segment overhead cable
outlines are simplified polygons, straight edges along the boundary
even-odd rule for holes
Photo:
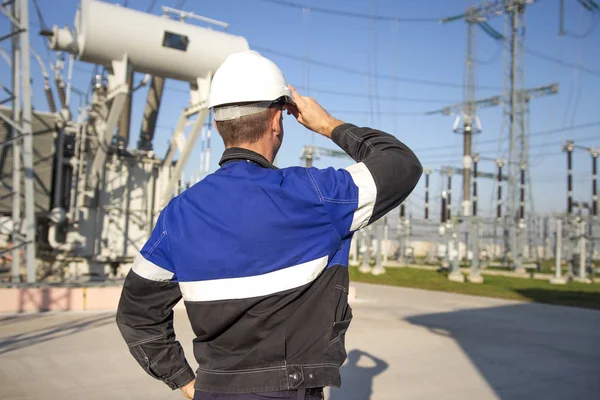
[[[309,9],[313,12],[315,12],[337,16],[354,18],[367,19],[382,21],[410,22],[415,23],[429,22],[430,23],[437,23],[441,20],[439,18],[423,17],[402,17],[378,15],[373,15],[342,10],[317,7],[285,0],[257,0],[264,2],[297,9]]]
[[[367,94],[359,92],[343,91],[316,88],[311,86],[310,88],[300,85],[294,85],[295,88],[301,91],[310,89],[310,92],[326,94],[336,96],[345,97],[368,98]],[[379,96],[379,100],[386,100],[403,102],[422,103],[438,103],[443,104],[452,103],[456,103],[460,100],[449,100],[429,98],[419,98],[396,96]],[[174,87],[166,87],[164,90],[182,93],[189,93],[189,89]],[[78,69],[87,73],[87,70]]]
[[[332,69],[346,73],[365,76],[369,76],[369,72],[353,68],[339,64],[333,64],[320,61],[313,59],[308,59],[304,57],[267,48],[260,46],[251,46],[256,50],[301,62],[306,62],[326,68]],[[453,83],[436,81],[416,78],[402,77],[396,77],[389,74],[371,74],[375,78],[393,81],[412,82],[410,83],[443,87],[463,88],[463,83]],[[503,87],[493,86],[482,86],[484,85],[476,87],[479,89],[498,90],[503,90]]]
[[[542,53],[527,46],[525,46],[527,53],[539,58],[555,63],[555,64],[569,68],[574,68],[586,73],[591,74],[596,76],[600,76],[600,71],[592,70],[586,67],[553,57],[549,55]]]
[[[553,129],[535,132],[528,135],[529,137],[536,136],[547,135],[547,134],[564,132],[573,131],[573,130],[587,128],[596,126],[600,126],[600,121],[593,122]],[[445,149],[451,147],[462,146],[462,144],[458,145],[446,144],[447,145],[434,146],[430,146],[422,148],[416,148],[412,150],[416,152],[419,151],[428,151],[432,150]],[[477,144],[478,145],[489,143],[496,143],[496,139],[478,141]]]

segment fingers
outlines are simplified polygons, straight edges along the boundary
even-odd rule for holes
[[[297,91],[291,84],[288,84],[288,88],[291,90],[292,94],[292,98],[296,104],[298,104],[302,102],[302,97]]]
[[[295,105],[291,104],[286,104],[286,106],[285,107],[288,115],[292,114],[294,117],[298,118],[299,113],[298,109]]]

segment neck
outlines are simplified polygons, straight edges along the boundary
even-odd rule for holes
[[[230,146],[226,148],[236,147],[250,150],[259,154],[266,158],[270,163],[273,163],[276,154],[275,153],[272,146],[261,140],[261,141],[253,143],[249,143],[241,144],[234,146]]]

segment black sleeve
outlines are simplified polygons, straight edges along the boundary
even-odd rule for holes
[[[343,124],[334,129],[332,136],[333,141],[345,151],[356,161],[365,165],[372,179],[376,189],[376,194],[372,212],[368,221],[369,224],[374,222],[399,205],[410,194],[417,184],[422,173],[422,166],[415,154],[405,145],[393,136],[378,130],[367,128],[361,128],[351,124]],[[357,182],[359,180],[365,180],[362,173],[357,180],[353,175],[360,192],[362,185],[368,185],[373,183]]]
[[[182,296],[177,282],[151,280],[139,275],[135,272],[136,264],[126,278],[118,308],[116,320],[119,329],[128,346],[131,353],[136,360],[149,375],[164,382],[172,389],[180,388],[195,378],[194,372],[186,361],[182,347],[176,339],[173,324],[173,309]],[[148,262],[144,259],[138,258],[137,263]]]

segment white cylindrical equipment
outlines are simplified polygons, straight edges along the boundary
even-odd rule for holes
[[[234,35],[127,8],[94,0],[82,0],[75,22],[76,34],[71,34],[68,28],[53,27],[53,34],[50,38],[51,49],[73,53],[82,61],[109,66],[114,61],[122,61],[126,55],[135,71],[172,79],[195,83],[197,78],[206,76],[208,72],[215,72],[229,54],[248,49],[248,41],[243,37]]]

